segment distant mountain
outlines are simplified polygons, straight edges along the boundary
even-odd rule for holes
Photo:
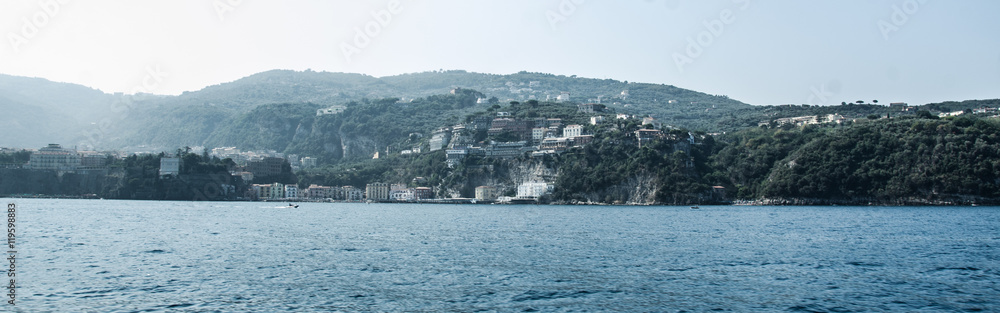
[[[359,74],[316,72],[310,71],[300,72],[284,70],[274,70],[256,74],[231,82],[210,86],[195,92],[186,92],[176,97],[164,99],[158,103],[168,106],[197,105],[219,106],[245,112],[259,105],[267,104],[300,102],[321,103],[331,103],[344,102],[370,96],[367,91],[378,85],[378,79],[370,76]],[[378,97],[389,96],[389,93],[375,96]]]
[[[500,103],[535,99],[555,101],[560,95],[568,95],[571,102],[583,103],[600,101],[617,112],[653,116],[668,124],[696,129],[715,130],[715,121],[726,117],[726,112],[752,108],[747,104],[721,96],[714,96],[666,85],[634,83],[523,72],[509,75],[484,74],[461,71],[427,72],[377,78],[359,74],[275,70],[257,74],[232,82],[208,87],[196,92],[187,92],[179,96],[136,101],[128,117],[117,121],[98,146],[112,148],[143,146],[170,149],[179,146],[214,146],[219,144],[274,149],[282,152],[288,145],[262,145],[249,136],[234,141],[234,133],[252,133],[245,130],[233,130],[229,127],[247,127],[248,114],[253,114],[252,119],[260,121],[261,113],[252,111],[262,105],[308,103],[309,110],[336,105],[350,105],[370,100],[393,98],[406,102],[448,93],[457,88],[478,91],[484,99],[493,98]],[[441,108],[431,107],[438,116],[463,117],[450,103]],[[372,146],[390,144],[382,142],[372,142]],[[294,130],[303,131],[296,125],[289,125]],[[296,116],[311,112],[295,112]]]
[[[0,116],[0,146],[31,147],[39,146],[49,143],[64,143],[72,146],[71,140],[78,135],[78,131],[91,123],[96,123],[111,104],[112,97],[98,90],[74,84],[52,82],[44,79],[12,76],[0,74]]]
[[[184,146],[210,146],[227,145],[283,151],[295,145],[287,140],[293,139],[330,146],[306,135],[316,109],[339,105],[372,105],[386,99],[400,99],[399,103],[417,102],[436,118],[458,120],[473,111],[483,109],[492,104],[454,105],[467,99],[427,99],[451,93],[456,88],[474,91],[484,99],[492,99],[496,103],[555,100],[562,95],[574,103],[602,103],[615,112],[654,117],[664,124],[710,132],[739,130],[772,118],[823,113],[833,110],[846,115],[845,110],[802,106],[754,106],[723,96],[712,95],[668,85],[640,83],[526,72],[505,75],[474,73],[463,71],[441,71],[405,74],[380,78],[359,74],[305,71],[273,70],[176,96],[132,95],[110,95],[87,87],[41,79],[0,75],[1,146],[40,147],[48,143],[59,143],[84,149],[118,149],[143,146],[150,150],[169,150]],[[886,114],[889,108],[882,106],[855,106],[846,109],[855,115]],[[964,108],[967,103],[947,103],[927,107],[935,109]],[[373,141],[364,145],[374,147],[393,143]],[[422,128],[410,130],[427,135],[428,129]],[[273,112],[278,104],[291,106]],[[426,125],[431,129],[446,125]],[[266,140],[262,140],[261,133],[268,133]]]

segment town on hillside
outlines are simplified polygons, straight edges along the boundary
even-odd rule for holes
[[[476,186],[467,193],[458,194],[444,190],[439,183],[425,177],[404,178],[394,181],[352,181],[350,185],[329,186],[313,181],[295,179],[297,174],[308,173],[322,167],[319,156],[305,156],[262,150],[245,151],[233,146],[210,149],[199,147],[178,149],[172,153],[150,151],[135,153],[83,151],[55,143],[36,149],[0,148],[0,194],[25,197],[44,196],[134,199],[280,201],[523,203],[547,202],[557,187],[557,173],[541,173],[510,184],[489,183]],[[572,104],[559,99],[555,102],[542,103],[532,100],[521,106],[513,100],[507,109],[496,105],[486,111],[471,115],[464,122],[438,128],[426,134],[414,133],[410,137],[422,139],[416,144],[392,150],[387,146],[372,153],[372,158],[414,158],[420,155],[439,154],[448,169],[493,167],[478,160],[534,160],[579,150],[595,142],[595,137],[614,135],[627,141],[611,140],[612,144],[626,144],[638,149],[653,145],[672,151],[672,156],[682,158],[680,167],[693,171],[699,156],[691,150],[715,134],[692,132],[659,122],[655,117],[616,113],[599,103]],[[861,124],[889,117],[847,118],[839,114],[773,118],[759,123],[762,128],[848,123]],[[990,117],[998,116],[997,108],[983,108],[941,113],[933,117],[949,118],[967,114]],[[708,192],[698,197],[702,201],[722,203],[730,199],[724,186],[710,186]],[[524,107],[543,107],[547,105],[556,107],[564,113],[551,115],[509,111]],[[342,114],[344,106],[318,109],[317,116]],[[912,115],[913,108],[903,103],[892,103],[891,108]]]
[[[586,123],[568,123],[559,117],[540,116],[529,118],[516,118],[509,112],[493,110],[462,123],[437,129],[430,133],[425,143],[398,151],[375,151],[372,158],[378,159],[381,153],[398,153],[401,157],[444,150],[447,166],[452,168],[468,159],[484,158],[507,159],[522,157],[537,158],[584,146],[593,141],[593,131],[603,127],[617,127],[608,121],[630,122],[643,126],[632,133],[639,148],[653,141],[667,139],[673,140],[677,149],[688,152],[699,137],[659,123],[655,118],[605,112],[605,105],[593,103],[576,104],[576,117],[587,116]],[[269,151],[244,151],[236,147],[224,147],[211,149],[186,147],[171,154],[146,152],[136,154],[158,156],[157,181],[190,180],[198,173],[183,170],[185,154],[203,158],[199,162],[214,160],[225,168],[228,177],[220,178],[219,173],[212,176],[213,197],[203,197],[210,199],[296,201],[442,201],[442,197],[421,176],[406,182],[369,182],[362,186],[326,186],[315,184],[302,185],[279,182],[283,176],[317,167],[317,158]],[[130,155],[118,152],[79,151],[56,143],[37,149],[5,149],[0,153],[14,155],[21,153],[22,159],[12,159],[2,165],[3,169],[53,173],[55,177],[80,177],[79,187],[60,190],[83,190],[82,194],[62,194],[68,196],[105,197],[108,181],[129,176],[129,168],[119,164]],[[504,203],[533,202],[551,193],[554,188],[554,176],[520,183],[515,194],[502,195],[496,186],[480,186],[475,189],[475,198],[455,200],[485,203],[497,202]],[[5,188],[4,193],[28,195],[45,192],[29,186],[22,188]],[[344,112],[342,105],[318,110],[316,115],[330,115]],[[203,157],[190,152],[204,150]],[[134,178],[117,185],[135,183]]]

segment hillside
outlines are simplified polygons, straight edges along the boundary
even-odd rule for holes
[[[299,186],[314,184],[363,186],[366,182],[408,183],[421,176],[444,197],[471,197],[476,186],[494,186],[501,194],[512,195],[519,184],[541,180],[551,183],[555,191],[545,200],[558,203],[687,204],[742,200],[764,203],[827,204],[1000,204],[1000,119],[969,115],[945,118],[910,116],[804,126],[754,127],[719,136],[679,129],[664,132],[663,136],[640,147],[634,132],[643,128],[634,120],[619,120],[585,128],[594,136],[590,143],[558,153],[530,157],[526,154],[514,158],[468,157],[453,167],[445,166],[445,156],[441,151],[412,157],[394,153],[377,160],[354,160],[299,173]],[[544,116],[573,120],[581,117],[574,112],[561,110],[560,105],[540,103],[536,110],[529,106],[507,106],[500,109],[518,116],[534,112]],[[713,186],[724,187],[725,192],[719,194]]]
[[[735,191],[734,198],[751,199],[789,199],[803,203],[872,203],[895,204],[997,202],[1000,197],[997,189],[1000,178],[1000,122],[994,118],[964,116],[947,119],[906,117],[875,121],[844,127],[808,127],[787,129],[749,129],[725,137],[726,145],[713,159],[714,175]]]
[[[483,99],[493,98],[500,103],[533,99],[553,101],[563,93],[569,93],[569,101],[576,103],[596,102],[598,97],[616,112],[655,116],[667,123],[698,129],[715,130],[718,121],[728,112],[753,107],[724,97],[718,97],[665,85],[633,83],[522,72],[509,75],[480,74],[462,71],[428,72],[377,78],[357,74],[302,72],[276,70],[257,74],[232,82],[209,87],[197,92],[186,93],[179,96],[137,101],[129,117],[116,124],[104,142],[108,148],[151,146],[168,150],[178,146],[206,146],[229,145],[241,147],[261,147],[284,152],[286,147],[259,144],[251,137],[232,137],[233,133],[247,133],[243,130],[227,129],[231,127],[246,127],[245,122],[256,108],[277,103],[308,105],[311,110],[337,105],[351,106],[375,99],[397,98],[402,103],[435,101],[430,99],[458,88],[473,90]],[[435,115],[461,117],[468,113],[446,104],[439,107],[421,107],[425,110],[434,110]],[[407,131],[427,133],[427,129],[414,129]],[[372,146],[392,143],[376,142]],[[314,140],[299,136],[304,141]],[[628,96],[621,95],[628,89]]]
[[[79,131],[93,123],[99,122],[109,109],[112,97],[97,90],[74,84],[52,82],[44,79],[12,76],[0,74],[0,113],[0,124],[3,128],[3,136],[0,136],[0,146],[33,147],[40,146],[48,142],[60,142],[76,144],[75,139]]]
[[[453,72],[412,74],[377,79],[363,76],[275,71],[176,97],[142,96],[111,97],[111,103],[128,106],[95,142],[129,145],[161,145],[166,152],[182,146],[237,147],[243,150],[270,150],[314,158],[319,166],[283,174],[282,182],[297,182],[301,189],[313,184],[362,187],[370,181],[433,187],[437,197],[473,197],[477,186],[493,186],[500,195],[514,196],[524,183],[547,183],[554,189],[540,200],[554,203],[663,204],[715,203],[740,200],[768,203],[833,204],[901,204],[1000,203],[1000,137],[1000,122],[995,117],[999,100],[976,100],[905,107],[857,103],[822,107],[801,105],[751,106],[731,103],[728,99],[675,89],[669,86],[628,83],[630,96],[586,110],[571,96],[569,102],[503,99],[497,95],[520,97],[511,92],[512,77],[520,77],[536,87],[566,83],[559,89],[600,91],[620,88],[626,83],[537,74],[488,75]],[[156,177],[157,156],[119,160],[110,168],[115,175],[40,176],[12,167],[3,181],[6,192],[49,192],[72,193],[81,190],[110,197],[187,199],[182,186],[210,178],[238,165],[234,161],[206,156],[184,161],[201,170],[189,173],[188,181],[166,182]],[[715,109],[699,109],[698,125],[709,124],[729,131],[718,135],[678,123],[680,115],[647,119],[648,114],[619,116],[641,105],[626,102],[638,95],[658,96],[672,92],[719,101]],[[342,82],[341,88],[370,95],[403,94],[407,96],[336,100],[342,93],[324,99],[317,88],[334,85],[315,82],[316,76]],[[13,114],[45,116],[47,109],[2,97],[0,103]],[[454,88],[452,81],[476,78],[468,84],[482,86],[503,82],[504,90]],[[431,151],[431,138],[445,133],[449,151]],[[80,188],[59,189],[59,179],[77,181]],[[226,94],[243,93],[245,100],[223,102]],[[968,112],[957,117],[938,118],[938,112]],[[656,107],[662,111],[679,110],[680,105]],[[271,183],[266,176],[252,183]],[[317,115],[334,104],[338,109]],[[566,136],[571,124],[578,133]],[[8,163],[24,163],[12,155]],[[270,102],[288,97],[298,101]],[[537,129],[545,136],[535,138]],[[35,183],[20,184],[24,178]]]
[[[375,103],[388,99],[398,99],[398,104],[415,103],[421,110],[406,112],[431,113],[431,117],[461,119],[472,112],[496,103],[556,100],[560,96],[568,96],[568,103],[601,103],[613,112],[655,117],[661,123],[704,132],[731,132],[779,118],[809,115],[840,114],[848,118],[861,118],[873,114],[883,116],[898,113],[888,106],[871,104],[821,107],[793,105],[753,106],[722,96],[715,96],[672,86],[526,72],[504,75],[474,73],[463,71],[441,71],[405,74],[378,78],[359,74],[274,70],[176,96],[130,95],[109,95],[86,87],[38,79],[0,75],[0,108],[4,113],[0,118],[6,127],[0,146],[37,147],[50,143],[61,143],[86,149],[168,151],[185,146],[234,146],[246,149],[269,149],[281,152],[313,154],[334,151],[330,147],[340,145],[342,150],[349,145],[329,140],[331,126],[315,128],[314,110],[337,105],[350,107]],[[457,109],[448,99],[438,105],[429,105],[456,88],[475,91],[481,98],[494,101]],[[933,103],[924,108],[931,111],[949,111],[977,108],[997,101]],[[382,140],[368,141],[362,137],[355,150],[372,150],[376,147],[403,143],[407,139],[382,136]],[[425,119],[412,122],[424,125],[406,130],[404,136],[414,132],[426,135],[437,126]],[[382,113],[370,111],[363,119],[379,119]],[[394,121],[406,121],[414,115],[399,115]],[[277,110],[278,103],[291,107]],[[378,128],[365,128],[377,134]],[[383,108],[394,112],[394,106]]]

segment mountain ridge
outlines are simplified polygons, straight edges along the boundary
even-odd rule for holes
[[[132,146],[162,146],[169,149],[174,146],[203,145],[218,125],[231,122],[261,105],[284,103],[309,103],[324,107],[347,104],[368,99],[399,98],[406,101],[447,93],[456,88],[472,89],[503,102],[554,99],[567,92],[571,102],[604,102],[624,113],[656,116],[684,126],[694,126],[701,117],[718,118],[723,114],[672,114],[675,112],[708,109],[730,110],[751,108],[747,103],[662,84],[651,84],[526,72],[510,74],[485,74],[458,70],[414,73],[377,77],[364,74],[283,70],[271,70],[174,96],[109,94],[81,85],[8,75],[0,76],[0,96],[14,99],[3,102],[11,114],[6,114],[7,125],[23,124],[27,121],[43,121],[35,127],[10,127],[10,135],[0,139],[0,146],[32,147],[57,142],[91,147],[95,149],[119,149]],[[186,135],[179,137],[166,137],[156,131],[178,125],[195,129]],[[100,141],[73,136],[79,133],[100,133]],[[58,103],[80,103],[69,108],[59,108]],[[14,111],[13,107],[25,108],[24,112]],[[673,100],[676,108],[665,107]],[[128,107],[126,112],[119,112],[122,106]],[[59,115],[60,109],[65,109],[67,114]],[[52,132],[48,129],[59,129],[58,134]]]
[[[581,103],[601,102],[614,112],[653,117],[664,124],[709,132],[727,132],[755,126],[762,121],[804,115],[838,113],[842,106],[822,107],[790,105],[768,106],[751,105],[723,96],[713,95],[669,85],[589,78],[522,71],[511,74],[474,73],[461,70],[419,72],[380,77],[365,74],[284,70],[269,70],[235,80],[172,96],[107,94],[95,89],[75,84],[0,74],[0,107],[5,113],[0,119],[4,123],[6,136],[0,138],[0,146],[37,147],[52,143],[97,150],[142,149],[166,151],[185,146],[211,146],[221,144],[249,147],[260,146],[250,138],[235,140],[232,134],[249,132],[225,129],[238,123],[260,106],[280,104],[302,104],[312,109],[339,105],[348,106],[386,99],[397,99],[401,104],[449,93],[457,89],[474,90],[491,103],[475,103],[479,110],[495,103],[522,102],[530,100]],[[457,108],[453,100],[443,100],[441,108],[430,105],[423,108],[460,120],[468,107]],[[849,108],[857,115],[886,114],[886,107],[868,105]],[[927,106],[935,110],[967,109],[971,104],[948,102]],[[287,125],[298,129],[300,140],[309,120],[302,125]],[[372,146],[391,144],[375,142]],[[299,111],[296,116],[310,115]]]

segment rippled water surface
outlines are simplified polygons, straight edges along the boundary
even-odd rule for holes
[[[219,203],[4,199],[18,205],[18,312],[188,312],[275,311],[306,312],[351,311],[655,311],[659,312],[744,311],[858,312],[899,311],[993,311],[1000,307],[1000,207],[703,207],[699,210],[682,207],[537,206],[362,204],[302,203],[298,209],[277,208],[275,203]]]

